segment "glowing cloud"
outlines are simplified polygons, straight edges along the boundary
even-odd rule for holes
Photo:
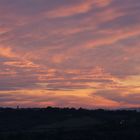
[[[15,106],[19,104],[24,107],[60,106],[96,108],[110,108],[133,107],[140,107],[140,45],[139,41],[140,35],[140,1],[138,0],[68,0],[70,1],[62,0],[45,0],[15,0],[11,4],[11,0],[0,0],[0,106]]]

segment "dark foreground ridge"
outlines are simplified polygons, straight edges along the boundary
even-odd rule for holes
[[[47,108],[42,108],[22,109],[0,108],[0,140],[140,140],[140,112],[135,111],[117,110],[119,111],[96,110],[91,110],[68,108],[62,108],[64,109],[56,108],[49,107]]]

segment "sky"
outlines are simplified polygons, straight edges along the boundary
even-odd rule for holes
[[[140,107],[140,0],[12,0],[0,0],[0,106],[5,107],[15,107],[18,105],[22,107],[40,107],[55,106],[59,107],[108,108],[119,108]]]

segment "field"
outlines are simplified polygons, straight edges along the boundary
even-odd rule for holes
[[[140,113],[136,111],[116,110],[117,111],[97,110],[87,110],[83,109],[65,108],[62,109],[58,108],[47,107],[49,108],[38,108],[26,109],[22,109],[0,108],[0,140],[127,140],[140,140]]]

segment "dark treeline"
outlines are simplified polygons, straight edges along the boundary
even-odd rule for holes
[[[116,110],[112,111],[99,109],[97,110],[88,110],[80,108],[81,109],[67,108],[55,108],[50,107],[46,108],[34,108],[22,109],[0,108],[0,140],[140,140],[140,112],[134,111],[136,110],[131,111],[125,110]]]

